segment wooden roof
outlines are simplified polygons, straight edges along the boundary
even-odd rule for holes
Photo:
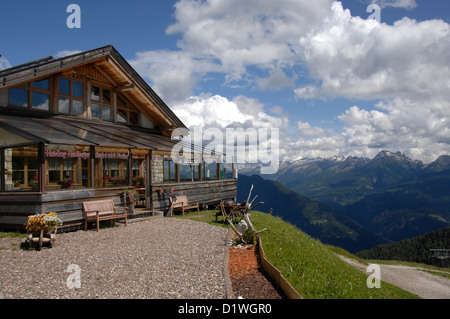
[[[0,130],[4,130],[0,134],[1,139],[0,144],[0,148],[8,148],[17,147],[39,143],[52,144],[82,145],[89,146],[117,147],[139,149],[148,149],[162,151],[171,151],[179,141],[172,140],[171,137],[166,136],[148,129],[127,126],[104,122],[95,122],[83,119],[60,115],[54,115],[42,113],[38,114],[30,112],[24,112],[0,110]]]
[[[56,59],[49,57],[0,71],[0,89],[11,87],[31,81],[35,81],[42,78],[57,74],[67,75],[72,73],[76,73],[78,68],[89,66],[94,68],[115,87],[116,92],[126,92],[127,96],[133,101],[143,114],[149,118],[152,122],[158,126],[165,135],[170,135],[173,130],[177,128],[187,128],[165,103],[119,53],[111,44],[100,48]]]

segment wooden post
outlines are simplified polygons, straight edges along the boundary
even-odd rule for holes
[[[175,163],[175,182],[178,183],[180,182],[180,169],[179,164]]]
[[[90,176],[90,187],[94,188],[95,186],[95,176],[96,172],[95,167],[95,146],[90,146]]]
[[[153,174],[152,173],[152,165],[153,151],[149,149],[149,154],[145,155],[145,188],[146,204],[146,208],[149,209],[153,209],[152,196],[153,192],[152,179]]]
[[[133,186],[132,168],[132,153],[130,148],[128,151],[129,155],[128,160],[128,169],[127,167],[128,173],[127,175],[128,179],[128,186]]]
[[[45,144],[41,142],[41,143],[38,144],[38,178],[39,176],[38,183],[38,191],[40,192],[44,192],[45,190],[46,171],[45,168]]]
[[[6,188],[5,184],[6,180],[5,163],[5,150],[6,149],[2,148],[0,150],[0,157],[1,161],[0,166],[1,164],[0,171],[1,174],[0,179],[0,192],[5,192]]]

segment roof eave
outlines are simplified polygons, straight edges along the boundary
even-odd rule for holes
[[[25,64],[24,67],[14,67],[0,71],[0,89],[12,87],[31,81],[76,67],[111,57],[116,63],[142,91],[146,93],[148,96],[167,117],[171,123],[168,127],[167,133],[170,134],[173,129],[178,128],[183,128],[187,129],[186,125],[181,121],[165,103],[153,90],[147,83],[133,68],[111,44],[103,47],[71,55],[56,59],[47,58],[35,61],[35,64],[31,63]]]

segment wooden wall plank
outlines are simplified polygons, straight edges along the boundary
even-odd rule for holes
[[[63,220],[63,225],[71,225],[73,226],[82,225],[84,218],[82,203],[85,201],[113,198],[115,205],[121,205],[121,194],[126,187],[119,188],[89,189],[80,189],[42,193],[28,193],[0,194],[0,228],[10,227],[13,226],[18,229],[24,229],[24,225],[27,220],[27,216],[39,213],[57,212],[59,217]],[[237,196],[237,180],[225,180],[223,181],[208,181],[189,183],[184,183],[174,184],[175,192],[176,195],[186,195],[189,200],[198,200],[201,206],[218,204],[222,201],[236,200]],[[167,213],[170,206],[170,200],[164,196],[159,195],[157,190],[162,186],[167,188],[167,185],[152,186],[153,192],[151,196],[155,210],[163,210]]]

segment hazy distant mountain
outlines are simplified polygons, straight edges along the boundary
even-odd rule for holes
[[[369,231],[390,241],[395,241],[416,236],[450,226],[450,156],[442,156],[432,163],[427,165],[419,161],[411,159],[398,152],[382,151],[372,159],[353,157],[341,157],[337,156],[330,158],[303,159],[292,163],[283,163],[277,174],[261,176],[281,183],[298,194],[312,199],[334,208],[333,214],[340,213],[348,217]],[[259,171],[254,167],[249,170],[241,168],[239,172],[243,174],[253,174]]]
[[[428,232],[450,227],[450,170],[429,173],[423,172],[407,180],[376,191],[360,200],[341,209],[345,214],[372,232],[395,241],[418,236]]]
[[[251,176],[239,175],[238,184],[238,203],[247,199],[250,188],[254,185],[252,197],[258,195],[256,202],[263,201],[263,205],[258,206],[256,210],[272,214],[280,217],[284,220],[296,226],[309,235],[325,243],[344,248],[349,251],[354,252],[373,247],[379,244],[388,242],[373,234],[365,229],[343,214],[332,208],[317,201],[301,196],[285,187],[280,182],[265,180],[256,175]]]

